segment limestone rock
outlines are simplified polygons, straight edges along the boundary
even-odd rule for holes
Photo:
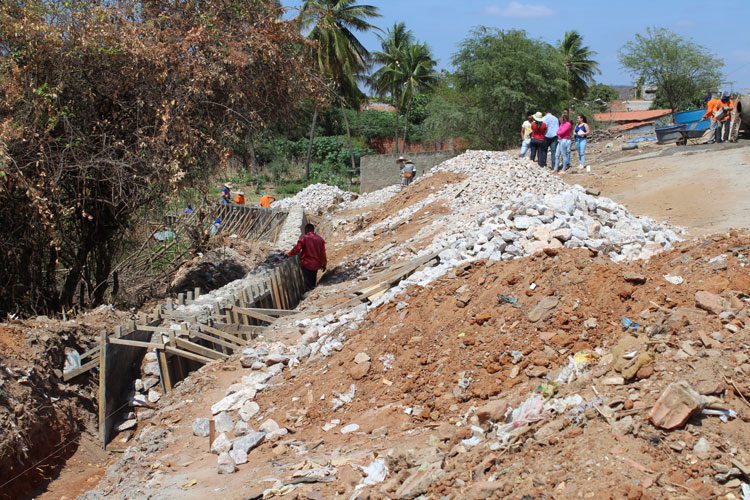
[[[216,432],[221,433],[227,433],[231,432],[234,428],[234,423],[232,419],[227,412],[222,412],[214,417],[215,424],[215,428]]]
[[[215,454],[219,454],[227,452],[232,448],[232,443],[224,433],[220,433],[218,437],[216,437],[211,447],[211,452]]]
[[[236,465],[231,455],[227,452],[221,452],[217,460],[217,469],[219,474],[229,474],[233,473],[237,470]]]
[[[240,417],[243,421],[247,422],[251,418],[258,413],[260,409],[257,403],[253,401],[246,401],[243,405],[239,412]]]
[[[210,422],[208,418],[196,418],[192,425],[193,435],[200,437],[208,437],[210,432]]]
[[[251,431],[245,435],[234,440],[232,448],[236,450],[241,450],[247,453],[261,444],[264,440],[267,435],[263,432],[255,432]]]

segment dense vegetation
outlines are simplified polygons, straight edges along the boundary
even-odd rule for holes
[[[0,250],[5,265],[0,269],[0,311],[55,311],[72,306],[76,294],[91,305],[102,302],[108,276],[125,234],[140,208],[170,196],[177,189],[209,174],[229,158],[234,147],[251,135],[290,116],[300,99],[323,103],[323,85],[310,66],[306,42],[292,23],[280,22],[276,2],[215,0],[209,2],[127,1],[60,2],[37,0],[13,0],[0,3]]]

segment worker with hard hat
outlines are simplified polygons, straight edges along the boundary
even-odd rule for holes
[[[236,193],[235,204],[241,205],[245,205],[245,201],[244,192],[240,190],[239,189]]]

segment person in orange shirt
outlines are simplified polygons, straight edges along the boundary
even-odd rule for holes
[[[724,91],[721,98],[721,109],[725,109],[725,116],[720,121],[717,133],[716,142],[720,143],[723,142],[727,142],[729,139],[731,121],[731,115],[734,108],[730,98],[730,91]]]
[[[730,117],[731,105],[728,92],[724,92],[721,99],[717,98],[712,98],[706,97],[707,103],[707,111],[702,118],[701,121],[706,120],[710,115],[711,119],[710,136],[707,143],[718,143],[722,142],[722,137],[723,121],[728,121]],[[725,108],[726,108],[725,116],[720,119],[716,118],[715,113]],[[727,126],[727,135],[728,133],[728,124]]]
[[[264,192],[263,192],[262,196],[260,200],[260,206],[264,208],[270,208],[271,206],[272,201],[276,201],[276,198]]]
[[[238,190],[236,193],[235,203],[240,205],[244,205],[245,203],[245,199],[243,191]]]

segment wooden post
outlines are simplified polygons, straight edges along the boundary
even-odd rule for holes
[[[178,304],[181,305],[185,305],[185,294],[183,293],[179,293],[178,296]]]
[[[99,406],[98,410],[99,426],[99,432],[103,447],[106,451],[107,426],[106,419],[107,421],[106,376],[107,367],[106,358],[108,339],[106,329],[101,334],[100,340],[99,361],[99,366],[100,370],[99,377]]]
[[[160,348],[155,350],[157,355],[161,375],[162,389],[164,394],[172,390],[172,385],[171,378],[169,370],[169,365],[165,349]]]
[[[199,298],[201,294],[201,290],[200,287],[196,287],[194,291],[194,295],[195,299]]]
[[[215,438],[215,422],[212,418],[209,422],[209,447],[208,451],[210,452],[213,443]]]

